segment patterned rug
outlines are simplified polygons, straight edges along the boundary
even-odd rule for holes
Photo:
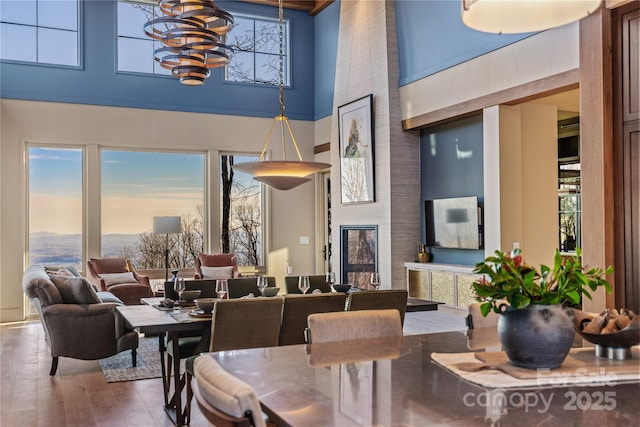
[[[131,363],[131,352],[127,350],[113,356],[99,360],[99,364],[108,383],[126,381],[156,378],[161,378],[161,368],[157,337],[142,338],[141,336],[137,352],[137,366],[134,368]]]

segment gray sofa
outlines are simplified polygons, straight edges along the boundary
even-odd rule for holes
[[[45,338],[50,349],[52,360],[50,375],[56,374],[59,356],[85,360],[95,360],[105,358],[126,350],[131,350],[132,358],[132,365],[136,367],[136,350],[138,346],[138,332],[125,330],[124,324],[115,307],[123,302],[109,292],[96,292],[94,287],[73,269],[62,269],[48,273],[44,266],[32,265],[25,270],[22,281],[23,290],[37,310],[45,333]]]

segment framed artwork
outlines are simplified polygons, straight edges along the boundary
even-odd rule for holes
[[[366,96],[339,107],[338,108],[341,188],[341,203],[362,203],[375,201],[374,182],[374,158],[373,117],[372,94]]]

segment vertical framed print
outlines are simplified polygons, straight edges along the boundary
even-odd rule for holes
[[[375,201],[374,149],[373,120],[373,96],[370,94],[366,96],[338,107],[338,115],[340,159],[341,193],[341,203],[366,203]]]

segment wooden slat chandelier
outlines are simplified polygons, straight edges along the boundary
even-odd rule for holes
[[[234,169],[253,175],[253,179],[279,190],[289,190],[311,180],[308,176],[313,173],[327,169],[332,166],[328,163],[303,161],[290,124],[288,119],[284,114],[284,42],[283,29],[284,25],[282,0],[279,0],[279,99],[280,113],[275,118],[258,161],[241,163],[233,165]],[[274,130],[279,123],[283,160],[266,160],[266,154]],[[285,129],[287,130],[299,160],[287,160],[285,146],[286,134]]]
[[[222,37],[231,30],[233,23],[233,15],[216,7],[213,0],[159,0],[158,4],[163,16],[148,21],[144,27],[145,34],[151,38],[162,42],[163,46],[154,50],[154,58],[163,68],[171,70],[173,76],[179,78],[181,83],[187,85],[202,85],[210,73],[210,69],[226,65],[229,61],[228,51],[233,49],[222,42]]]

